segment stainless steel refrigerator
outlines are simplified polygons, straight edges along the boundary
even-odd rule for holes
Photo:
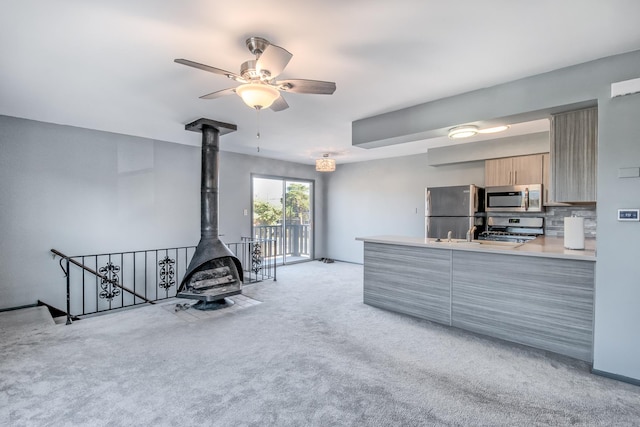
[[[465,239],[467,232],[476,226],[473,238],[477,238],[479,233],[484,230],[484,189],[473,185],[465,185],[461,186],[437,187],[425,188],[425,237],[446,239],[449,231],[452,231],[452,238]]]

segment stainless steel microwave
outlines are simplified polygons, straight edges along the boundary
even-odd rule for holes
[[[541,212],[543,209],[543,204],[542,197],[543,193],[541,184],[532,184],[530,185],[500,186],[494,187],[486,187],[485,192],[485,210],[488,212]]]

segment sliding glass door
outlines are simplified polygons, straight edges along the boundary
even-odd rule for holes
[[[313,259],[313,181],[275,177],[252,176],[253,220],[253,236],[257,238],[272,239],[276,241],[278,262],[282,264]]]

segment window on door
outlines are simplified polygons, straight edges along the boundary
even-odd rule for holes
[[[281,264],[303,261],[313,260],[313,181],[275,177],[253,176],[252,181],[253,216],[252,235],[257,238],[276,240],[277,252],[277,262]]]

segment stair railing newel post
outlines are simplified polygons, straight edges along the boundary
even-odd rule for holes
[[[67,257],[65,258],[66,262],[66,312],[67,316],[66,325],[70,325],[72,322],[70,311],[70,265],[69,258]]]

